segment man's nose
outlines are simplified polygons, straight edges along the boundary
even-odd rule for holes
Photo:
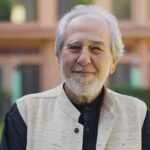
[[[83,48],[81,51],[81,52],[77,60],[77,62],[81,65],[86,65],[91,63],[91,58],[90,53],[88,49],[89,48]]]

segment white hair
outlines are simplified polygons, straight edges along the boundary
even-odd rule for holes
[[[113,57],[118,58],[120,58],[122,55],[124,51],[124,47],[120,31],[116,17],[109,12],[100,7],[99,7],[95,5],[77,5],[69,12],[64,15],[60,21],[58,25],[57,31],[56,33],[55,48],[55,52],[57,57],[59,58],[60,54],[61,53],[64,42],[64,36],[67,26],[71,20],[77,17],[82,15],[86,15],[90,14],[95,15],[101,17],[106,20],[110,28],[111,39],[110,48],[111,52]]]

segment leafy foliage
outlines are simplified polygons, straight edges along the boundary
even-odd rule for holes
[[[4,21],[8,21],[10,17],[11,10],[12,4],[12,0],[0,0],[0,20]]]
[[[117,88],[113,88],[113,90],[119,93],[132,96],[136,97],[142,100],[147,104],[148,108],[150,108],[150,88],[146,89],[140,88],[124,87],[121,87]]]
[[[0,142],[2,137],[3,124],[4,123],[0,123]]]
[[[1,122],[4,118],[5,114],[8,110],[11,104],[10,99],[10,95],[8,91],[3,88],[0,87],[0,120]]]
[[[91,4],[92,2],[92,0],[76,0],[78,4]]]

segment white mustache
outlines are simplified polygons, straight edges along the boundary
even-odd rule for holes
[[[74,66],[72,70],[78,72],[96,72],[95,69],[87,67],[75,66],[75,68]]]

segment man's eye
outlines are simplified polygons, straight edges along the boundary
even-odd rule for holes
[[[76,53],[80,51],[81,50],[81,46],[73,45],[75,46],[70,46],[68,47],[69,51],[74,52],[72,53]]]
[[[101,52],[103,50],[99,47],[90,47],[90,48],[92,52],[97,54]]]
[[[73,49],[80,49],[82,47],[80,46],[74,45],[76,46],[71,46],[68,48]]]

